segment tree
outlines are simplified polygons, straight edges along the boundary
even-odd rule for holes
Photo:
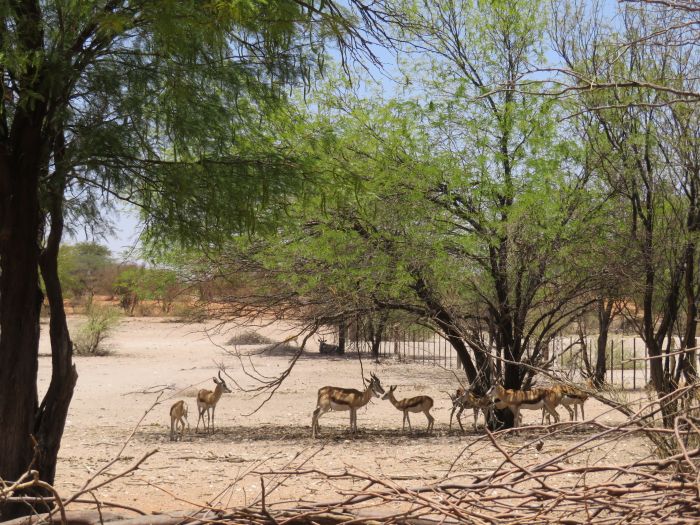
[[[135,308],[143,301],[154,301],[158,303],[163,313],[169,313],[175,299],[181,290],[177,275],[173,270],[157,268],[148,268],[136,265],[131,265],[119,273],[114,283],[114,290],[120,301],[120,305],[128,315],[134,315]]]
[[[64,245],[60,248],[58,258],[58,274],[65,296],[79,298],[87,294],[90,300],[97,290],[104,292],[111,288],[111,283],[105,282],[109,280],[108,269],[114,264],[111,258],[111,253],[109,249],[96,243],[90,243],[86,242],[73,245]]]
[[[0,385],[0,479],[15,480],[31,465],[44,481],[52,482],[66,415],[77,376],[72,363],[72,346],[65,318],[57,260],[66,218],[82,217],[92,223],[101,221],[100,211],[119,198],[141,208],[148,236],[163,243],[216,243],[228,238],[233,231],[272,226],[286,202],[283,197],[302,185],[299,159],[277,147],[271,129],[284,115],[279,110],[285,87],[307,78],[322,61],[324,39],[334,36],[343,50],[368,44],[361,27],[373,30],[371,11],[350,1],[345,9],[331,1],[316,3],[291,0],[207,2],[93,0],[81,2],[25,0],[0,2],[3,98],[0,102]],[[43,299],[39,286],[40,270],[51,314],[52,380],[40,404],[36,384],[40,309]],[[27,508],[6,504],[0,510],[0,520],[29,512]]]
[[[601,206],[591,198],[584,198],[582,187],[595,194],[583,173],[568,168],[577,164],[576,148],[549,130],[556,115],[551,105],[527,123],[532,126],[524,147],[537,147],[538,159],[529,162],[518,157],[517,188],[507,209],[498,200],[502,186],[487,147],[478,155],[471,148],[477,136],[486,127],[484,117],[475,128],[460,127],[467,150],[446,149],[441,139],[448,118],[469,112],[483,116],[479,102],[450,100],[423,106],[414,101],[381,101],[326,94],[306,130],[293,133],[315,148],[319,164],[335,182],[333,191],[294,209],[278,238],[238,244],[213,262],[220,263],[215,275],[239,275],[243,270],[260,284],[256,293],[228,297],[232,317],[255,314],[266,319],[287,314],[313,329],[314,323],[335,324],[339,318],[370,318],[387,311],[402,312],[444,336],[456,350],[470,382],[484,390],[497,368],[517,371],[518,387],[527,380],[531,365],[542,365],[549,339],[592,300],[585,295],[595,287],[580,256],[598,225],[590,219]],[[508,252],[504,257],[506,308],[517,306],[516,340],[504,351],[502,328],[498,328],[498,295],[489,255],[500,241]],[[498,350],[507,361],[493,360]],[[467,207],[479,201],[478,209]]]
[[[665,425],[672,425],[676,407],[675,399],[664,396],[675,390],[682,371],[690,378],[695,377],[695,352],[685,352],[676,367],[671,355],[675,350],[674,335],[679,332],[682,350],[694,348],[698,290],[696,271],[696,248],[698,232],[697,194],[697,116],[695,108],[676,98],[675,91],[695,89],[695,78],[700,64],[694,46],[689,43],[668,46],[662,36],[669,20],[664,14],[627,7],[621,12],[620,27],[606,28],[600,21],[600,13],[588,13],[582,4],[563,10],[557,18],[557,39],[560,53],[569,71],[609,88],[580,93],[579,103],[591,117],[586,126],[587,142],[592,155],[597,157],[595,171],[610,187],[615,199],[624,207],[627,227],[626,264],[613,269],[629,301],[627,316],[643,339],[650,359],[651,380],[659,397],[665,397],[662,407]],[[645,84],[616,84],[620,78],[646,79]],[[628,42],[621,56],[616,43]],[[655,88],[652,83],[670,86],[672,91]],[[576,24],[585,17],[589,17],[588,23]],[[680,318],[684,307],[686,311],[685,319]],[[641,319],[636,307],[643,309]]]
[[[277,238],[234,249],[221,259],[223,276],[243,269],[264,280],[259,292],[232,300],[237,315],[254,312],[260,316],[290,311],[310,323],[335,324],[340,319],[389,310],[404,312],[443,335],[455,349],[474,388],[485,392],[492,381],[502,376],[508,389],[529,385],[538,366],[547,366],[546,352],[551,338],[589,305],[600,282],[589,274],[588,241],[597,238],[599,213],[605,200],[584,165],[585,153],[566,137],[567,128],[559,124],[562,106],[535,93],[520,93],[517,82],[540,51],[543,27],[537,21],[541,5],[536,2],[508,1],[476,6],[466,2],[417,6],[407,1],[394,7],[411,15],[400,38],[429,60],[415,59],[410,78],[420,80],[416,99],[383,101],[358,98],[339,87],[314,101],[316,113],[307,129],[293,133],[312,147],[320,168],[334,181],[332,192],[295,210]],[[499,415],[510,424],[508,411]],[[504,84],[505,90],[489,90]]]
[[[598,194],[585,165],[585,153],[566,137],[571,134],[561,116],[566,113],[562,104],[543,96],[543,88],[534,82],[523,84],[533,65],[540,63],[545,47],[546,5],[538,2],[508,1],[474,5],[468,2],[454,2],[413,9],[414,23],[406,26],[413,31],[409,40],[417,52],[428,53],[429,63],[416,66],[426,80],[423,87],[442,110],[435,113],[436,150],[452,155],[456,169],[431,196],[446,212],[446,219],[452,226],[452,252],[472,274],[466,284],[474,300],[465,339],[475,356],[495,357],[495,377],[502,377],[506,388],[520,388],[529,385],[534,371],[531,366],[543,365],[550,339],[592,301],[591,293],[599,283],[590,278],[581,239],[596,238],[595,221],[603,196]],[[507,412],[499,416],[510,419]]]

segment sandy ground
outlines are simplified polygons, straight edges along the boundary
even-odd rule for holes
[[[402,415],[389,402],[376,399],[358,412],[358,434],[348,434],[348,412],[329,413],[321,418],[321,439],[311,440],[310,425],[318,388],[327,385],[362,388],[360,363],[351,357],[328,358],[312,352],[302,357],[273,397],[255,412],[263,399],[239,391],[229,379],[233,393],[223,395],[216,409],[217,432],[213,435],[194,432],[197,421],[195,396],[198,388],[212,388],[218,362],[224,364],[231,377],[243,387],[255,386],[242,367],[268,377],[279,375],[288,365],[290,355],[260,355],[241,361],[229,352],[233,349],[227,342],[236,331],[221,332],[205,325],[186,325],[159,318],[125,318],[108,342],[112,354],[104,357],[76,357],[79,379],[69,414],[55,483],[61,496],[75,492],[92,473],[114,459],[133,431],[134,435],[111,471],[116,474],[147,452],[158,449],[135,474],[116,481],[97,492],[101,500],[118,502],[149,511],[185,508],[192,504],[242,505],[252,503],[261,492],[259,472],[300,467],[334,473],[349,468],[395,479],[399,483],[418,486],[452,472],[489,469],[499,464],[502,458],[480,433],[471,431],[471,412],[465,418],[467,433],[447,429],[451,404],[446,392],[459,386],[453,372],[436,367],[401,363],[388,359],[379,364],[363,361],[365,375],[375,371],[384,386],[398,385],[397,398],[426,394],[434,398],[435,433],[427,435],[424,414],[412,414],[413,434],[401,430]],[[346,486],[312,474],[299,479],[266,476],[266,488],[277,487],[267,501],[328,500]],[[582,429],[553,438],[535,431],[504,439],[502,444],[510,451],[539,436],[545,444],[540,451],[528,446],[526,457],[534,462],[562,451],[587,436]],[[580,459],[591,463],[609,455],[621,463],[650,453],[643,441],[629,438],[623,442],[594,448]],[[177,399],[185,399],[189,405],[192,430],[181,442],[169,441],[169,407]],[[621,417],[594,400],[586,404],[586,416],[609,424],[623,421]],[[47,386],[50,370],[47,329],[44,325],[40,363],[40,389]],[[291,334],[269,328],[256,330],[279,341]],[[525,425],[539,422],[540,412],[525,412]],[[160,404],[153,406],[159,390],[163,391]],[[71,325],[79,324],[79,318],[71,318]],[[238,347],[246,352],[256,347]]]

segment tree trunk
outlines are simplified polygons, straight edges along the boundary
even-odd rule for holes
[[[613,301],[609,299],[606,305],[605,299],[602,296],[598,301],[598,309],[597,313],[598,319],[599,334],[597,340],[597,350],[595,371],[592,379],[594,384],[597,388],[601,388],[604,384],[607,369],[606,365],[607,361],[607,347],[609,331],[612,319]]]
[[[24,121],[23,139],[19,148],[11,148],[16,155],[11,154],[6,142],[0,148],[0,174],[3,189],[9,190],[9,195],[3,195],[2,230],[0,237],[0,478],[6,481],[15,480],[33,465],[41,462],[35,460],[32,436],[35,430],[35,416],[38,405],[38,398],[36,382],[38,367],[38,350],[40,330],[40,313],[43,297],[39,287],[38,275],[41,223],[38,186],[41,166],[41,144],[38,123]],[[27,514],[27,507],[9,504],[0,506],[0,521]]]
[[[695,265],[696,251],[694,242],[689,242],[686,248],[685,255],[685,265],[684,288],[687,308],[685,325],[685,329],[681,343],[681,350],[693,349],[682,355],[680,364],[682,372],[684,375],[688,384],[694,383],[698,377],[697,368],[697,355],[694,349],[697,345],[696,330],[697,317],[698,313],[697,308],[697,300],[695,286]],[[698,227],[698,220],[691,221],[690,216],[695,214],[689,214],[689,231],[691,235],[695,234]]]
[[[431,313],[435,322],[457,353],[459,360],[464,367],[469,383],[475,388],[477,392],[485,393],[488,388],[483,382],[480,377],[469,354],[468,349],[462,334],[457,327],[457,322],[432,294],[419,270],[415,269],[412,272],[415,281],[412,287]]]
[[[341,355],[345,353],[347,325],[346,321],[343,320],[338,323],[338,351]]]
[[[370,317],[369,320],[369,324],[372,347],[371,348],[371,353],[374,359],[378,360],[379,356],[379,352],[384,332],[388,318],[388,312],[380,312],[379,317],[378,324],[375,326]]]
[[[50,335],[52,355],[52,375],[49,387],[36,415],[35,424],[35,434],[41,453],[37,459],[36,467],[44,480],[53,483],[58,454],[69,407],[77,377],[77,372],[72,361],[73,347],[69,334],[64,307],[62,291],[58,273],[58,255],[63,229],[63,196],[65,189],[65,177],[62,172],[61,160],[63,156],[63,136],[61,132],[58,136],[54,150],[56,168],[51,185],[51,192],[49,196],[50,230],[46,246],[40,255],[40,267],[50,308]]]

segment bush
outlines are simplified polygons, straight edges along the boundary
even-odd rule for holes
[[[274,342],[274,341],[253,331],[247,331],[240,334],[233,336],[228,342],[229,345],[254,345],[269,344]]]
[[[111,307],[105,306],[100,306],[90,303],[87,308],[86,312],[87,318],[85,324],[81,326],[73,341],[75,353],[79,355],[105,355],[109,352],[103,347],[103,343],[113,329],[119,322],[120,315],[118,311]]]

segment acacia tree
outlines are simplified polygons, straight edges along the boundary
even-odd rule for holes
[[[540,4],[527,2],[499,2],[477,8],[466,2],[420,6],[401,4],[396,8],[412,15],[406,27],[414,31],[402,38],[429,52],[432,59],[411,71],[412,79],[420,79],[419,100],[374,102],[346,95],[321,97],[315,104],[316,116],[309,127],[318,135],[308,140],[324,172],[335,178],[335,191],[314,207],[308,203],[289,222],[279,239],[255,244],[253,252],[233,252],[226,262],[245,260],[256,276],[264,278],[264,291],[248,302],[236,297],[231,303],[258,313],[274,309],[306,313],[308,319],[328,318],[345,313],[381,309],[407,312],[449,339],[475,388],[485,391],[495,375],[502,375],[508,388],[519,388],[532,380],[533,366],[546,364],[546,349],[551,338],[596,299],[591,294],[599,284],[589,273],[588,242],[596,237],[604,195],[598,195],[578,149],[558,125],[559,106],[535,94],[519,94],[516,84],[537,52],[541,29],[534,19]],[[499,415],[510,424],[508,410]],[[506,89],[490,90],[505,83]]]
[[[3,97],[0,101],[0,411],[0,479],[15,480],[29,467],[38,470],[42,480],[52,482],[68,407],[77,378],[56,262],[65,222],[81,216],[92,222],[100,221],[99,211],[118,198],[140,206],[149,237],[160,242],[217,243],[239,230],[272,224],[287,195],[301,185],[299,160],[276,147],[271,133],[285,86],[300,81],[317,68],[325,37],[335,36],[342,47],[368,43],[355,21],[371,22],[367,8],[352,14],[353,1],[343,8],[333,2],[274,0],[266,2],[193,2],[96,0],[83,2],[8,0],[0,2]],[[41,271],[51,315],[52,380],[40,404],[37,391],[39,312],[43,298],[38,282]],[[30,511],[7,503],[0,510],[0,520]]]
[[[627,225],[627,265],[616,272],[630,301],[628,317],[644,340],[650,360],[652,383],[660,397],[674,390],[682,370],[689,378],[695,375],[694,352],[685,353],[675,369],[670,355],[674,349],[674,335],[680,332],[681,348],[685,350],[695,346],[697,287],[695,246],[697,242],[697,117],[693,109],[671,91],[694,90],[699,63],[692,45],[668,45],[660,36],[670,20],[662,14],[631,8],[622,9],[619,27],[606,28],[595,11],[588,13],[583,4],[565,4],[556,20],[559,51],[571,74],[599,86],[612,86],[622,79],[636,78],[639,82],[630,84],[622,81],[619,87],[582,92],[579,97],[580,106],[593,117],[586,128],[588,147],[598,160],[596,171],[609,185],[617,200],[624,204]],[[662,405],[666,424],[671,425],[675,404],[672,399]],[[656,84],[670,86],[671,90],[653,88]],[[621,54],[618,42],[627,42]],[[680,316],[685,305],[686,319]],[[636,305],[643,309],[640,318]]]
[[[467,268],[474,268],[469,285],[477,306],[467,342],[476,355],[495,353],[498,371],[507,388],[519,388],[528,384],[533,374],[528,365],[542,364],[550,339],[593,300],[589,294],[599,284],[590,275],[580,240],[596,237],[595,220],[602,200],[590,182],[590,172],[585,169],[583,152],[565,137],[569,130],[560,122],[561,109],[559,104],[543,96],[536,83],[524,84],[525,78],[544,53],[547,6],[539,2],[507,1],[475,5],[469,2],[452,2],[423,8],[406,1],[400,4],[411,10],[413,23],[408,25],[413,49],[429,56],[429,61],[414,68],[426,79],[422,87],[445,107],[434,116],[436,149],[450,153],[457,161],[455,175],[434,191],[433,200],[447,212],[452,228],[453,250]]]

